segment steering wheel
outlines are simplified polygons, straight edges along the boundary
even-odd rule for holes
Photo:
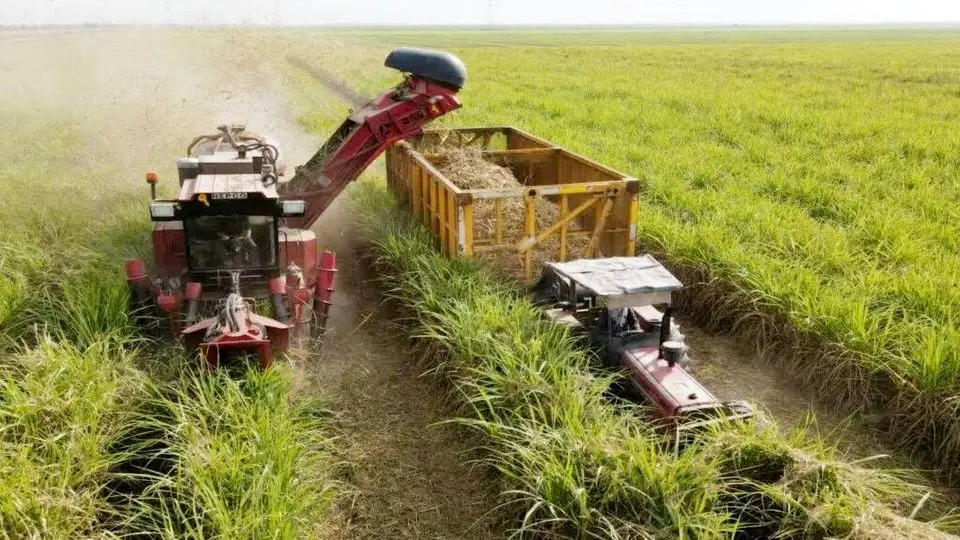
[[[241,264],[248,264],[255,252],[257,246],[253,239],[243,235],[235,236],[231,235],[221,239],[225,254],[226,261],[237,262]]]

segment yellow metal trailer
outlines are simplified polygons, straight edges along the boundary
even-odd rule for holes
[[[640,186],[639,181],[514,127],[482,127],[447,130],[427,130],[420,136],[391,146],[386,155],[388,184],[395,193],[424,224],[436,233],[440,249],[449,256],[472,257],[487,253],[515,254],[525,280],[530,281],[540,272],[533,255],[534,247],[556,246],[550,260],[563,261],[570,259],[634,255],[636,241],[637,199]],[[442,149],[451,146],[480,148],[484,159],[509,168],[522,183],[515,188],[495,189],[460,189],[437,169]],[[558,206],[557,219],[538,228],[536,209],[547,203]],[[491,222],[482,234],[474,221],[479,207]],[[572,242],[582,236],[586,241]]]

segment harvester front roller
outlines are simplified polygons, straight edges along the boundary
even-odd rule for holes
[[[314,292],[313,307],[313,312],[315,316],[315,322],[317,326],[314,333],[317,338],[322,337],[325,332],[330,308],[332,304],[331,300],[334,290],[334,282],[337,270],[336,265],[336,256],[334,252],[330,251],[324,251],[320,256],[320,267]]]
[[[256,353],[263,369],[272,365],[274,350],[288,349],[291,332],[299,345],[321,344],[329,314],[336,272],[336,254],[331,251],[323,251],[319,257],[315,285],[311,288],[304,285],[300,271],[269,279],[269,293],[272,318],[256,314],[248,301],[235,291],[219,301],[213,314],[203,312],[203,287],[201,283],[189,281],[184,284],[182,291],[165,292],[150,279],[143,261],[133,258],[124,264],[131,296],[131,307],[137,324],[146,330],[158,331],[161,326],[167,326],[172,337],[190,347],[199,349],[209,367],[217,369],[223,356],[246,351]],[[168,325],[158,324],[165,319]]]

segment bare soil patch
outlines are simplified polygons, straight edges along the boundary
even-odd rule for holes
[[[350,482],[357,490],[351,505],[344,510],[342,527],[333,536],[371,538],[502,538],[503,525],[491,511],[496,507],[497,482],[480,468],[466,464],[473,456],[474,441],[468,440],[460,427],[435,425],[454,414],[444,386],[432,377],[422,375],[425,369],[379,302],[378,292],[356,256],[361,248],[342,199],[331,206],[315,228],[325,247],[338,251],[339,271],[327,338],[319,362],[311,370],[318,383],[332,392],[335,408],[341,412],[342,444],[351,468]]]

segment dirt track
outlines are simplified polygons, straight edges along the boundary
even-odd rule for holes
[[[443,388],[430,378],[421,376],[424,368],[396,333],[378,301],[374,285],[369,283],[356,257],[358,247],[341,202],[330,209],[316,226],[326,243],[340,255],[337,296],[331,318],[331,331],[315,374],[318,384],[334,392],[336,408],[342,412],[346,456],[352,467],[351,480],[358,490],[353,508],[345,516],[346,535],[368,538],[494,538],[503,536],[492,517],[484,515],[497,505],[495,484],[478,470],[464,466],[462,460],[470,458],[470,446],[457,428],[431,426],[449,417],[450,407]]]

